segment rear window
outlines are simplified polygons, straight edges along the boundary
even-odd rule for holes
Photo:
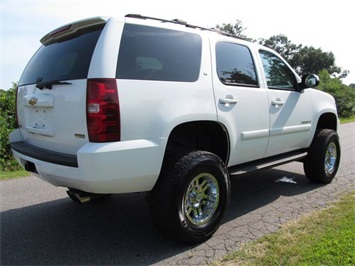
[[[90,63],[93,52],[102,29],[88,32],[74,38],[61,42],[51,44],[47,46],[41,46],[29,62],[24,71],[19,82],[19,85],[33,84],[39,82],[63,81],[64,80],[82,79],[87,78]]]
[[[251,53],[247,47],[239,44],[226,42],[219,42],[216,46],[216,50],[217,72],[219,78],[221,82],[227,85],[248,86],[257,86],[258,84],[257,76],[255,67]]]
[[[202,42],[201,37],[196,34],[178,31],[138,25],[126,24],[124,29],[120,47],[116,75],[117,79],[153,80],[170,81],[193,82],[197,80],[199,75],[201,58]]]

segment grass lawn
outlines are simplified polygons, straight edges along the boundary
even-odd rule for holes
[[[0,181],[11,179],[23,177],[31,175],[29,174],[31,173],[24,171],[26,170],[20,170],[16,171],[0,171]]]
[[[282,226],[281,229],[274,233],[263,237],[253,242],[243,245],[240,250],[232,254],[228,255],[220,262],[213,263],[217,265],[320,265],[355,265],[355,192],[344,196],[337,202],[325,209],[307,215],[295,221],[290,222]]]
[[[355,115],[354,117],[348,118],[340,118],[340,122],[343,124],[346,123],[355,122]]]

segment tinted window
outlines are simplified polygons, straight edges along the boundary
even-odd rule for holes
[[[124,30],[120,46],[117,68],[116,77],[120,79],[160,80],[165,81],[179,81],[192,82],[197,80],[199,75],[200,69],[202,42],[200,37],[196,34],[145,26],[126,24]]]
[[[102,30],[96,30],[65,41],[64,42],[54,43],[47,46],[41,46],[39,49],[29,62],[24,71],[19,82],[20,85],[32,84],[41,79],[41,82],[57,81],[87,78],[88,71],[92,55],[101,31]]]
[[[257,86],[258,84],[257,77],[253,60],[250,52],[248,48],[242,45],[232,43],[224,42],[219,42],[216,46],[216,52],[217,70],[219,79],[224,83],[228,85],[240,85]]]
[[[260,49],[260,54],[267,82],[268,88],[281,89],[287,89],[287,90],[296,88],[297,84],[297,81],[295,76],[291,69],[278,57],[272,53]]]

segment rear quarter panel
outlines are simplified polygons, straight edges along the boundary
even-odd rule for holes
[[[192,121],[216,121],[217,117],[212,84],[211,65],[209,45],[207,37],[201,31],[202,47],[201,65],[198,79],[194,82],[159,81],[151,80],[137,80],[121,79],[117,80],[121,115],[121,137],[122,141],[140,139],[164,139],[165,144],[172,130],[180,124]]]

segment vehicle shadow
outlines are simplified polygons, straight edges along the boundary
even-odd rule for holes
[[[120,265],[142,265],[153,264],[190,250],[192,246],[184,246],[162,236],[159,233],[152,223],[144,193],[115,195],[108,199],[81,205],[73,202],[68,198],[61,199],[31,206],[7,211],[1,213],[1,255],[0,265],[107,265],[111,264]],[[246,176],[232,178],[232,194],[231,203],[227,211],[225,222],[235,219],[256,209],[270,204],[281,196],[291,196],[301,194],[319,187],[307,181],[303,175],[296,174],[281,170],[274,169]],[[298,184],[276,183],[275,180],[284,176],[292,176]]]
[[[310,182],[303,174],[299,174],[285,170],[279,169],[271,169],[266,171],[262,171],[248,175],[240,176],[231,176],[231,188],[232,192],[229,210],[227,211],[225,221],[233,220],[254,210],[272,203],[280,197],[293,197],[324,186],[325,185]]]

